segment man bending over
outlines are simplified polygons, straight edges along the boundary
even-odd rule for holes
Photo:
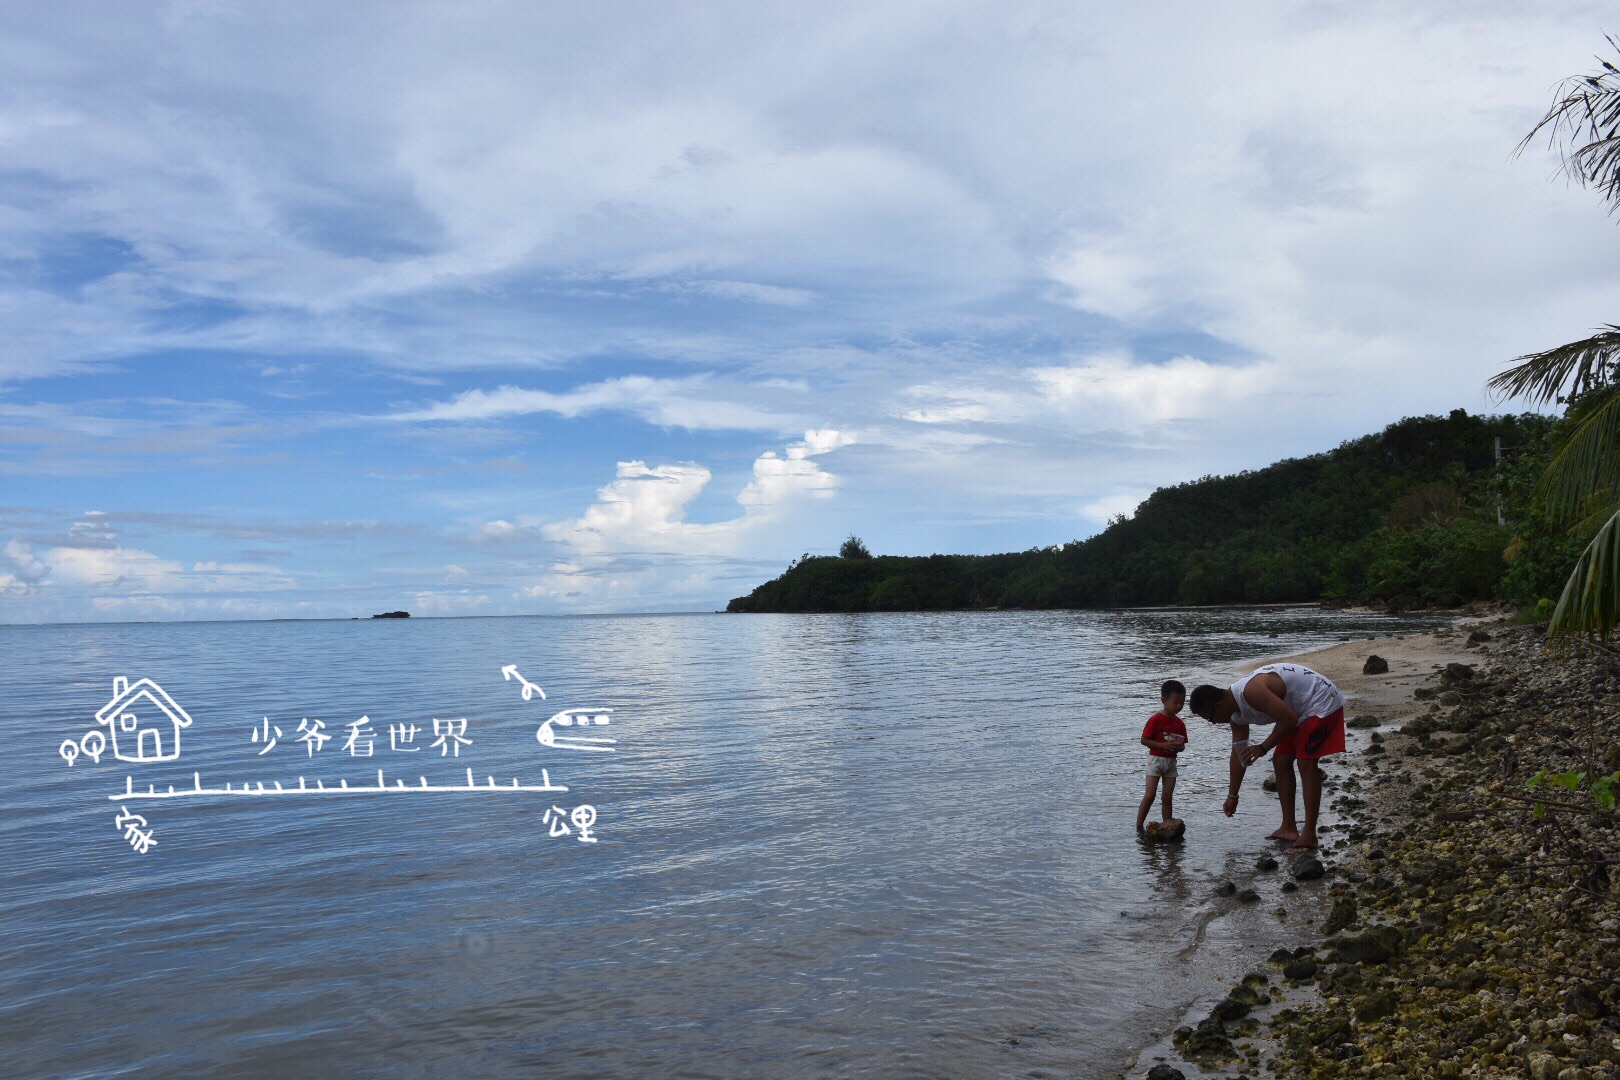
[[[1189,702],[1192,712],[1213,723],[1230,725],[1233,735],[1229,791],[1223,810],[1229,818],[1237,811],[1239,787],[1247,767],[1271,750],[1283,822],[1269,837],[1291,843],[1288,854],[1296,854],[1316,848],[1322,781],[1319,758],[1345,751],[1344,696],[1332,682],[1312,669],[1296,664],[1267,664],[1223,690],[1208,684],[1195,687]],[[1302,831],[1295,822],[1295,762],[1304,796],[1305,819]],[[1250,745],[1250,726],[1270,727],[1270,733],[1259,745]]]

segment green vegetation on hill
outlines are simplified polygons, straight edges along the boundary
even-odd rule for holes
[[[732,612],[931,610],[959,608],[1058,608],[1311,601],[1372,602],[1398,607],[1451,605],[1495,596],[1527,602],[1558,592],[1583,543],[1537,511],[1534,489],[1560,421],[1534,415],[1478,417],[1457,409],[1447,417],[1410,418],[1330,451],[1227,477],[1209,477],[1155,491],[1129,519],[1116,519],[1098,535],[1064,545],[996,555],[871,556],[806,558],[727,607]],[[1498,464],[1493,441],[1499,436],[1510,452]]]

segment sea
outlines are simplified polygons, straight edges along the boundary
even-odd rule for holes
[[[0,626],[0,1077],[1102,1077],[1295,928],[1275,912],[1277,879],[1254,878],[1263,900],[1246,906],[1216,893],[1221,882],[1251,874],[1277,813],[1252,774],[1240,813],[1223,818],[1227,735],[1190,714],[1175,808],[1188,830],[1179,847],[1145,846],[1133,829],[1148,753],[1137,741],[1165,680],[1220,681],[1261,659],[1375,634],[1424,632],[1444,619],[1287,608],[1177,611],[625,616]]]

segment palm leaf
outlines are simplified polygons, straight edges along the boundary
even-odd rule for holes
[[[1588,395],[1571,408],[1568,415],[1573,427],[1563,435],[1543,477],[1541,488],[1549,509],[1557,517],[1567,521],[1589,510],[1594,498],[1612,506],[1614,493],[1620,486],[1620,385],[1611,385]]]
[[[1620,510],[1617,510],[1599,530],[1580,557],[1564,589],[1549,625],[1549,637],[1572,638],[1592,636],[1606,643],[1620,618]]]
[[[1526,396],[1536,403],[1550,403],[1563,394],[1571,396],[1609,385],[1614,376],[1614,363],[1620,356],[1620,325],[1611,324],[1591,337],[1539,353],[1528,354],[1515,358],[1512,367],[1492,378],[1487,385],[1502,397]]]
[[[1602,72],[1567,79],[1560,87],[1554,104],[1518,146],[1515,153],[1521,153],[1540,135],[1546,135],[1549,146],[1559,151],[1562,171],[1579,184],[1597,190],[1613,208],[1620,209],[1620,69],[1599,57]],[[1610,45],[1620,51],[1620,41],[1609,35]]]

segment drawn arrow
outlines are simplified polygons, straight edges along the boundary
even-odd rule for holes
[[[526,680],[518,671],[515,665],[508,664],[500,669],[505,681],[509,681],[515,678],[522,684],[522,696],[524,700],[532,700],[534,694],[538,693],[541,699],[545,700],[546,696],[542,688]]]

